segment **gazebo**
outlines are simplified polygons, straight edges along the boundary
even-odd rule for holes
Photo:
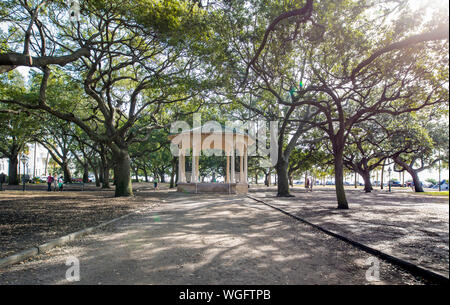
[[[178,146],[179,155],[178,178],[177,191],[188,193],[214,193],[237,194],[246,194],[248,191],[247,174],[248,146],[253,144],[254,140],[246,134],[238,132],[233,129],[225,127],[220,130],[205,131],[205,127],[198,127],[193,129],[168,136],[172,143]],[[224,151],[226,156],[225,180],[224,183],[214,183],[216,182],[204,183],[199,181],[199,159],[201,156],[201,152],[212,149]],[[186,172],[186,159],[187,151],[192,151],[192,170],[189,176]],[[235,172],[236,156],[239,156],[239,172]]]

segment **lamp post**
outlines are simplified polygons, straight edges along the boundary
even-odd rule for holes
[[[391,174],[392,170],[390,166],[388,169],[389,183],[388,181],[389,185],[389,192],[391,192]]]
[[[22,161],[23,167],[23,175],[22,179],[23,183],[23,191],[25,191],[25,170],[26,164],[28,160],[28,157],[23,153],[20,158],[21,163]]]
[[[439,156],[439,167],[438,172],[439,170],[438,181],[438,189],[440,193],[441,191],[441,166],[440,153],[440,149],[438,150]]]

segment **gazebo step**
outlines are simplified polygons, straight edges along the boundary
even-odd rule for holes
[[[177,192],[192,193],[210,193],[231,194],[248,194],[248,184],[240,183],[178,183],[177,188]]]

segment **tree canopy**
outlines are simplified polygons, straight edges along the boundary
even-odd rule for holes
[[[267,177],[273,169],[277,173],[277,196],[289,196],[293,176],[308,171],[316,173],[333,170],[338,208],[348,208],[344,187],[344,172],[349,169],[363,175],[367,191],[371,191],[370,172],[389,161],[396,163],[397,169],[409,171],[412,176],[440,161],[448,162],[448,134],[443,129],[448,118],[448,18],[448,5],[433,3],[414,8],[408,0],[271,1],[257,0],[188,1],[112,0],[80,1],[79,19],[71,18],[66,1],[35,1],[7,0],[0,3],[0,115],[2,119],[0,153],[14,161],[27,141],[38,141],[47,147],[53,158],[64,170],[67,181],[71,181],[68,164],[72,162],[83,169],[85,181],[91,169],[105,188],[109,187],[111,171],[116,196],[132,196],[132,176],[159,177],[163,182],[167,173],[173,187],[177,178],[177,156],[171,155],[167,138],[171,123],[180,120],[192,121],[193,113],[200,113],[204,121],[215,120],[222,124],[228,121],[271,121],[278,133],[271,145],[277,145],[276,162],[261,167],[262,156],[251,156],[249,166],[256,179],[262,173]],[[202,176],[221,175],[224,159],[209,157],[199,162]],[[25,80],[21,71],[24,66],[30,70]]]

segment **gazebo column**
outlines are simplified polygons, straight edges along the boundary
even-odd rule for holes
[[[242,151],[240,154],[240,179],[239,183],[244,183],[244,178],[245,180],[244,173],[244,157]]]
[[[191,179],[191,183],[198,183],[199,165],[199,157],[201,152],[202,142],[201,136],[196,133],[194,133],[192,139],[192,162]]]
[[[235,183],[236,182],[235,175],[235,151],[234,146],[231,151],[231,183]]]
[[[191,183],[195,183],[197,182],[196,175],[197,171],[196,164],[197,166],[197,161],[196,161],[198,157],[194,155],[196,154],[194,152],[193,150],[192,158],[192,162],[191,179]]]
[[[182,151],[180,149],[179,160],[179,164],[178,168],[179,170],[179,181],[180,183],[184,183],[186,182],[185,167],[185,157]]]
[[[226,183],[230,183],[230,156],[226,156],[227,160],[226,158]]]
[[[248,153],[246,145],[244,148],[244,179],[245,183],[248,183]]]
[[[198,182],[200,182],[199,169],[199,164],[200,152],[199,154],[196,158],[196,175],[195,175],[197,183]]]

